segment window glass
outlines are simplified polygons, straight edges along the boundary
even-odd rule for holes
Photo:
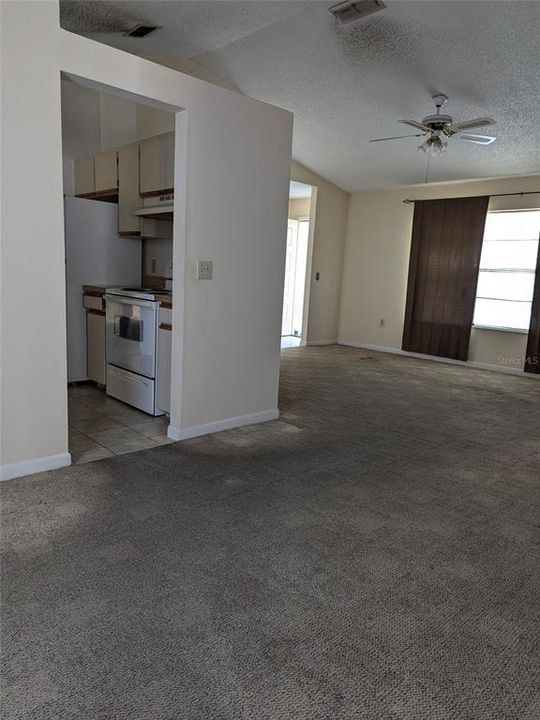
[[[484,240],[482,250],[480,265],[480,269],[527,269],[534,272],[536,265],[536,258],[538,246],[538,241],[514,241],[510,240],[502,241],[492,241]]]
[[[534,273],[480,271],[478,280],[477,293],[477,298],[484,298],[503,299],[519,301],[530,301],[533,295],[534,283]]]
[[[528,329],[530,322],[531,308],[532,302],[515,302],[503,300],[490,300],[477,298],[475,308],[474,324],[479,326],[519,329]]]
[[[486,220],[484,236],[484,240],[538,240],[539,224],[539,219],[540,211],[536,210],[529,211],[501,212],[488,213]]]
[[[540,209],[531,211],[501,212],[488,213],[481,256],[473,324],[479,326],[525,330],[529,328],[538,251],[540,228]]]

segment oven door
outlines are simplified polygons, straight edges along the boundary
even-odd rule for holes
[[[151,378],[155,378],[156,346],[157,318],[157,306],[155,302],[119,296],[106,295],[106,361],[111,364]]]

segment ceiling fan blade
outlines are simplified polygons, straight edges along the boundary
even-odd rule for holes
[[[456,123],[451,126],[451,130],[458,131],[468,129],[472,129],[482,127],[490,126],[496,124],[496,121],[488,117],[484,117],[462,122]]]
[[[413,137],[422,137],[424,133],[419,133],[417,134],[406,135],[398,136],[394,136],[390,137],[380,138],[369,140],[369,142],[378,142],[397,139]]]
[[[482,145],[488,145],[492,143],[496,140],[495,136],[484,135],[482,134],[464,133],[460,132],[455,136],[459,139],[472,143]]]
[[[421,130],[425,133],[430,132],[431,128],[428,126],[416,121],[412,120],[399,120],[400,123],[403,123],[413,127]]]

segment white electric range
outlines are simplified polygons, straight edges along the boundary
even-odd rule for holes
[[[161,415],[165,412],[156,406],[156,371],[159,297],[171,291],[158,290],[139,287],[113,287],[106,290],[106,393],[151,415]]]

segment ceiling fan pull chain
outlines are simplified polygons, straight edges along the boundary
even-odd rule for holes
[[[429,178],[430,165],[432,153],[431,149],[427,155],[427,163],[426,167],[425,184],[428,184]]]

